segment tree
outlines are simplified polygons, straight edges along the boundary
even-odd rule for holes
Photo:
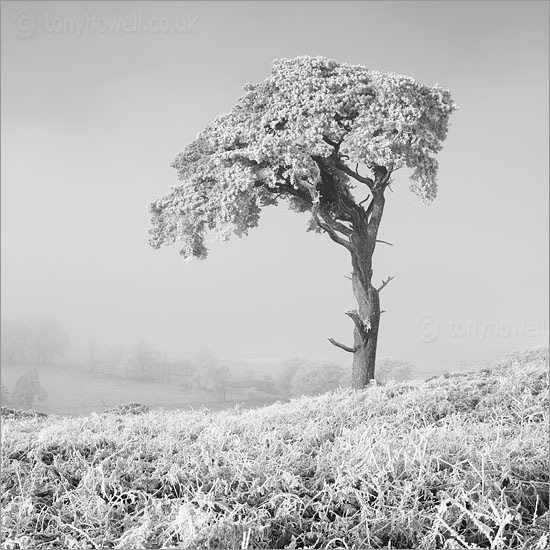
[[[295,374],[301,366],[307,363],[305,359],[297,357],[293,357],[286,359],[279,374],[278,379],[278,385],[283,394],[288,396],[291,395],[291,381]]]
[[[94,350],[92,371],[97,374],[105,374],[125,378],[147,381],[149,382],[162,380],[165,381],[167,372],[164,357],[145,340],[141,340],[130,347],[120,346],[115,346],[100,355]]]
[[[0,348],[2,361],[21,363],[25,363],[27,359],[27,348],[29,337],[29,327],[21,322],[7,320],[1,322],[1,344]]]
[[[147,341],[141,340],[133,346],[127,351],[126,366],[126,376],[132,378],[149,381],[161,380],[164,378],[163,359],[160,353],[153,348]]]
[[[214,352],[208,348],[202,348],[195,356],[195,363],[196,367],[193,379],[195,388],[205,391],[214,393],[218,395],[223,402],[226,398],[227,383],[229,378],[230,372],[227,366],[219,364],[219,360]]]
[[[14,388],[11,401],[12,406],[17,406],[26,409],[30,409],[35,398],[41,401],[45,400],[47,397],[47,393],[40,383],[38,377],[38,372],[36,368],[32,368],[20,377],[17,381]]]
[[[402,166],[412,169],[410,189],[428,204],[436,197],[437,154],[447,134],[449,116],[456,108],[447,90],[421,85],[410,77],[373,71],[320,57],[275,60],[270,76],[262,83],[245,86],[245,93],[230,112],[215,119],[176,158],[172,165],[177,170],[181,184],[174,186],[169,194],[151,204],[152,222],[150,245],[156,248],[180,241],[183,245],[180,254],[186,259],[208,257],[205,237],[208,230],[214,230],[218,240],[225,241],[234,233],[241,236],[257,225],[261,208],[285,199],[294,211],[311,213],[309,229],[327,234],[330,239],[347,250],[351,256],[353,291],[359,308],[346,313],[354,322],[354,345],[348,346],[329,338],[332,344],[353,354],[352,381],[354,388],[362,388],[373,378],[380,319],[379,293],[393,277],[388,278],[380,284],[374,283],[372,260],[383,215],[386,189],[392,182],[391,175]]]
[[[277,394],[278,392],[277,388],[274,381],[272,374],[268,373],[262,373],[255,379],[253,384],[256,389],[266,393]]]
[[[38,364],[52,364],[56,358],[65,352],[69,344],[69,340],[66,332],[62,325],[54,319],[44,317],[34,321],[30,327],[29,343],[30,355]]]
[[[229,368],[225,365],[221,365],[216,368],[214,380],[214,390],[218,395],[222,401],[226,401],[226,396],[227,384],[230,374]]]
[[[125,347],[118,345],[107,350],[100,355],[98,354],[94,354],[94,367],[93,369],[94,373],[101,375],[109,375],[122,377],[126,375],[124,364],[124,359],[127,353]]]

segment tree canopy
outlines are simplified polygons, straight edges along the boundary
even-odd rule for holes
[[[437,86],[429,87],[418,83],[411,77],[369,70],[361,66],[344,64],[324,57],[303,57],[275,60],[270,75],[264,82],[243,87],[245,92],[231,111],[215,119],[176,158],[171,166],[177,170],[181,183],[173,187],[169,194],[151,204],[152,224],[150,244],[155,248],[178,242],[183,244],[180,254],[185,258],[206,258],[208,251],[204,239],[210,229],[219,241],[226,241],[232,233],[241,236],[257,225],[262,207],[277,204],[282,197],[294,211],[312,213],[311,229],[326,231],[332,239],[345,247],[359,207],[352,194],[355,185],[361,183],[372,196],[378,186],[387,186],[390,173],[402,167],[412,169],[410,189],[425,202],[433,201],[437,192],[436,178],[438,165],[435,156],[447,134],[449,116],[456,107],[448,91]],[[369,169],[376,177],[359,174],[361,166]]]

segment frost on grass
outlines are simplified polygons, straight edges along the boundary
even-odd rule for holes
[[[359,392],[340,391],[251,411],[192,412],[144,411],[140,414],[97,414],[76,418],[2,418],[2,547],[203,548],[229,547],[234,548],[368,547],[377,548],[548,548],[548,349],[507,358],[492,369],[465,377],[434,380],[430,382],[391,383]]]
[[[107,409],[102,414],[118,414],[122,415],[127,414],[142,414],[150,411],[150,408],[146,406],[139,403],[134,402],[130,402],[130,403],[119,405],[113,408]]]

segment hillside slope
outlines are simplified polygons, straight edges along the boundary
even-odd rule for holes
[[[194,412],[154,411],[129,406],[106,414],[74,418],[2,419],[2,546],[6,548],[41,547],[161,548],[174,547],[207,548],[369,548],[548,548],[548,349],[539,349],[507,358],[496,368],[471,375],[369,388],[361,392],[341,391],[250,411]]]

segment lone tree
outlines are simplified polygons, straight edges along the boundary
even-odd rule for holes
[[[373,282],[372,260],[385,203],[385,193],[394,171],[404,166],[412,169],[410,189],[428,204],[436,197],[437,154],[447,133],[449,115],[457,108],[446,89],[424,86],[407,76],[373,71],[324,58],[306,56],[275,61],[270,75],[263,83],[244,86],[245,93],[230,112],[215,119],[176,158],[171,166],[177,170],[181,184],[174,186],[169,194],[151,204],[152,224],[150,244],[155,248],[181,241],[184,245],[180,253],[185,259],[206,257],[205,234],[214,229],[218,240],[225,242],[234,233],[241,236],[257,225],[261,208],[286,199],[292,210],[312,213],[308,229],[326,233],[331,240],[350,251],[353,289],[359,309],[346,312],[355,325],[353,347],[329,339],[331,343],[353,354],[352,387],[363,388],[374,376],[377,341],[380,322],[379,294],[391,277],[377,286]]]

